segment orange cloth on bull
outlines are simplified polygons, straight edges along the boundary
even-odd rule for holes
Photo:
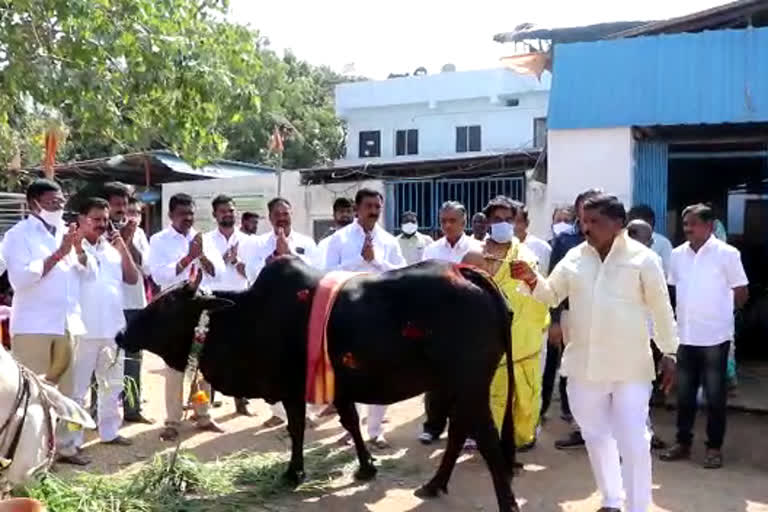
[[[335,379],[333,369],[328,355],[327,338],[327,328],[330,315],[338,293],[346,282],[353,277],[362,275],[362,273],[339,271],[333,271],[324,275],[319,283],[312,302],[310,313],[308,330],[306,390],[305,401],[312,404],[328,404],[333,402],[335,394]]]

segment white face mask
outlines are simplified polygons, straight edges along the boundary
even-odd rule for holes
[[[564,222],[560,222],[555,224],[552,226],[552,231],[555,236],[557,236],[571,228],[571,224]]]
[[[498,222],[490,225],[490,237],[494,242],[501,243],[507,243],[511,241],[513,237],[514,231],[513,233],[514,228],[512,223],[507,222]]]
[[[59,209],[54,211],[49,211],[41,208],[37,215],[49,226],[56,227],[62,223],[64,211],[63,209]]]
[[[412,222],[410,222],[402,224],[401,229],[404,234],[409,235],[409,236],[414,234],[418,230],[418,226],[417,224]]]

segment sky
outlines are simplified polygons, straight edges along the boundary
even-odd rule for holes
[[[512,31],[516,25],[527,22],[542,28],[574,26],[613,21],[655,20],[684,15],[725,3],[727,0],[418,0],[388,0],[377,2],[354,0],[283,0],[278,2],[262,0],[230,0],[230,19],[250,25],[269,39],[272,48],[278,51],[289,49],[300,58],[315,64],[325,64],[337,71],[379,79],[385,78],[391,73],[410,73],[423,65],[429,73],[438,72],[445,63],[453,63],[458,70],[465,70],[498,67],[500,57],[511,54],[510,45],[492,41],[493,34]]]

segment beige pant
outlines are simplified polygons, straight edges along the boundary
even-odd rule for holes
[[[17,360],[36,374],[44,376],[46,380],[57,385],[58,389],[66,396],[74,399],[73,357],[77,344],[77,338],[72,337],[68,332],[63,335],[29,334],[14,335],[11,342],[12,348],[12,353]],[[57,453],[62,456],[72,456],[77,454],[76,442],[77,438],[77,431],[70,431],[68,423],[59,421],[56,428],[56,439]]]
[[[183,410],[185,401],[184,390],[184,372],[180,372],[167,366],[164,371],[165,381],[166,419],[165,425],[174,427],[179,425],[183,417]],[[210,422],[210,403],[204,404],[193,404],[195,414],[199,424],[204,425]],[[206,392],[210,399],[211,394],[211,385],[202,379],[201,385],[199,390]]]

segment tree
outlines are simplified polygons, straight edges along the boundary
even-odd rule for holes
[[[6,168],[18,154],[24,166],[39,164],[43,127],[53,122],[66,126],[70,135],[58,154],[58,160],[86,159],[126,152],[163,148],[174,150],[196,165],[223,156],[254,161],[265,161],[267,140],[276,124],[293,126],[293,135],[286,141],[285,164],[292,166],[309,166],[338,157],[343,132],[332,105],[332,83],[340,78],[325,68],[316,68],[289,56],[279,59],[256,31],[226,21],[227,0],[0,0],[0,168]]]

